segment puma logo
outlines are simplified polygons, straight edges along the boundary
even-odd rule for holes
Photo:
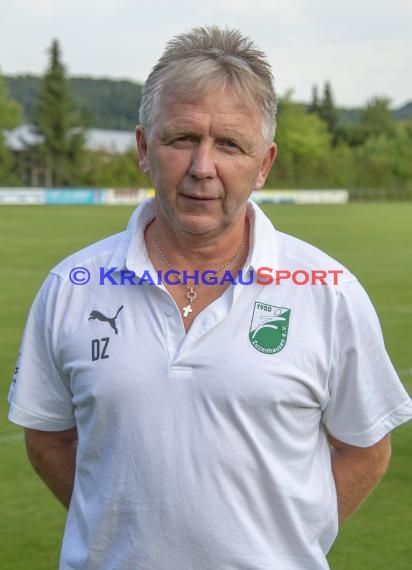
[[[114,330],[115,334],[118,334],[118,330],[116,326],[115,321],[117,319],[119,312],[123,309],[124,305],[120,306],[116,314],[113,318],[107,317],[99,311],[95,310],[91,312],[88,320],[92,320],[96,319],[103,322],[107,322],[111,327]]]

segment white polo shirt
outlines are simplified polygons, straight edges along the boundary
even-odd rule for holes
[[[23,337],[17,372],[10,393],[10,420],[25,427],[48,431],[65,430],[77,425],[79,439],[75,483],[62,548],[60,570],[319,570],[329,568],[325,556],[337,534],[337,504],[326,432],[346,443],[368,447],[412,416],[410,399],[401,385],[385,351],[377,317],[366,294],[352,274],[315,247],[276,231],[258,207],[250,203],[251,247],[245,270],[266,267],[290,271],[343,270],[338,284],[297,285],[286,279],[279,285],[233,285],[197,316],[186,335],[180,310],[162,285],[120,283],[120,271],[127,269],[141,276],[152,269],[142,232],[155,213],[152,200],[138,207],[125,232],[104,240],[69,257],[51,271],[32,306]],[[68,276],[75,266],[89,269],[90,281],[83,286],[72,284]],[[110,271],[111,278],[100,285],[101,269]]]

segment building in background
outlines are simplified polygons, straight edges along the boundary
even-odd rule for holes
[[[35,127],[30,124],[24,124],[12,130],[3,132],[3,134],[7,147],[14,153],[18,160],[18,175],[25,185],[31,187],[52,187],[51,171],[50,167],[45,160],[40,158],[37,150],[43,141],[43,137],[37,133]],[[124,154],[132,148],[135,149],[135,137],[134,132],[114,130],[108,130],[91,128],[86,131],[86,140],[85,149],[92,152],[106,153],[108,155]]]

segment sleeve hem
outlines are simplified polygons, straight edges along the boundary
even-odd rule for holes
[[[56,419],[47,418],[29,413],[12,403],[10,407],[8,418],[11,422],[21,426],[21,427],[43,431],[64,431],[72,428],[76,426],[76,423],[73,417],[65,420],[63,419],[58,420]]]
[[[331,431],[330,434],[335,438],[350,445],[354,445],[360,447],[369,447],[380,441],[383,437],[396,428],[412,419],[412,401],[408,400],[404,402],[397,408],[384,417],[370,429],[367,431],[359,433],[338,433]]]

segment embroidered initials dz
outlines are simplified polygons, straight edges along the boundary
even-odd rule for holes
[[[108,345],[110,340],[109,337],[107,337],[100,339],[93,339],[91,343],[91,349],[92,361],[107,359],[109,358],[109,354],[107,354]]]

